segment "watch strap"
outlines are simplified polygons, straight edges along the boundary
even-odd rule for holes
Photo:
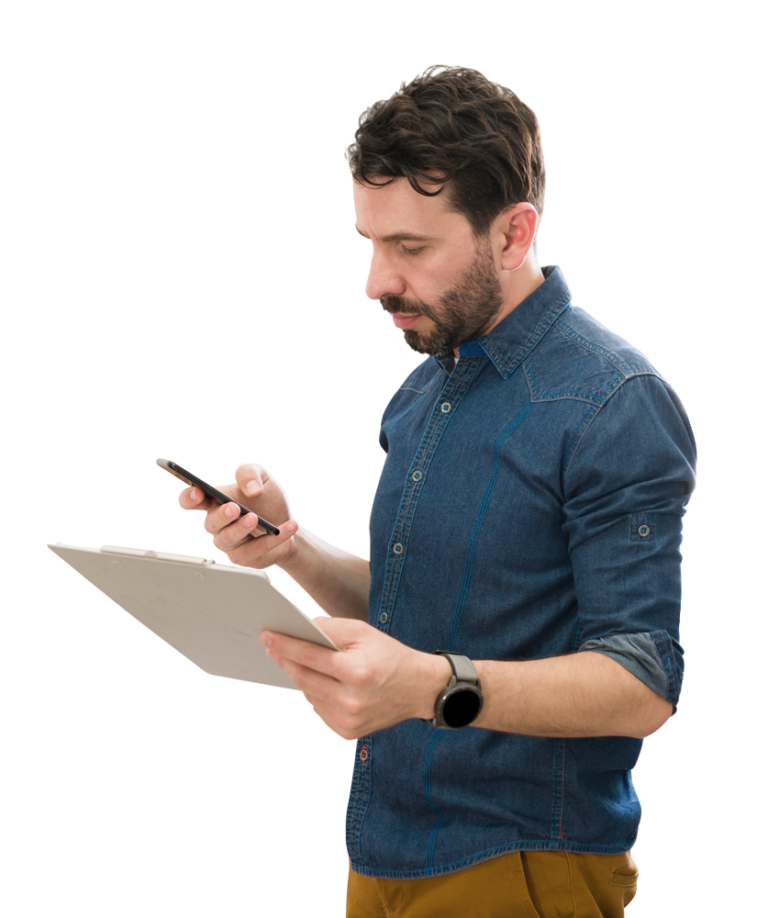
[[[459,653],[439,650],[433,653],[445,656],[448,660],[451,666],[457,682],[465,682],[477,685],[480,681],[472,661],[467,657]]]
[[[435,699],[434,718],[422,719],[436,728],[458,729],[472,723],[483,709],[483,698],[482,689],[479,677],[472,661],[462,654],[451,651],[435,650],[434,655],[442,655],[447,658],[453,672],[444,688]],[[459,723],[449,723],[445,717],[445,706],[457,698],[457,694],[468,693],[476,696],[478,700],[478,705],[472,716],[468,719]]]

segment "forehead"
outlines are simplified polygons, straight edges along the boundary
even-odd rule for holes
[[[356,215],[356,224],[359,231],[372,238],[404,233],[441,237],[472,232],[469,223],[464,216],[449,209],[447,189],[434,196],[421,195],[413,189],[407,179],[399,177],[388,184],[362,185],[353,179],[353,191]]]

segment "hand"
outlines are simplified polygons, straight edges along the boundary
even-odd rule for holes
[[[352,619],[319,617],[313,620],[343,652],[339,652],[304,641],[271,632],[262,632],[260,639],[267,649],[267,653],[290,677],[328,726],[345,739],[354,739],[414,717],[431,718],[436,697],[449,680],[451,668],[447,658],[417,651],[363,622]]]
[[[214,536],[214,545],[226,553],[232,563],[259,569],[278,563],[284,563],[295,550],[294,536],[299,525],[291,519],[286,495],[282,488],[263,467],[253,464],[240,465],[236,472],[236,483],[218,488],[224,493],[254,511],[241,517],[239,509],[234,503],[220,504],[207,496],[197,487],[188,488],[179,495],[179,503],[185,509],[206,510],[205,529]],[[257,513],[281,530],[278,536],[268,535],[257,523]]]

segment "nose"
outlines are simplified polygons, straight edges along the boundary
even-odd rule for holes
[[[385,252],[374,250],[365,291],[369,298],[378,300],[387,294],[401,296],[405,294],[406,284]]]

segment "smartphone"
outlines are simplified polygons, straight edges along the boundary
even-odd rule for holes
[[[172,461],[158,458],[156,461],[158,465],[188,485],[200,488],[207,496],[223,504],[230,502],[235,503],[240,509],[240,517],[253,511],[241,504],[192,474]],[[269,522],[258,516],[258,523],[268,534],[279,535],[279,529]]]

